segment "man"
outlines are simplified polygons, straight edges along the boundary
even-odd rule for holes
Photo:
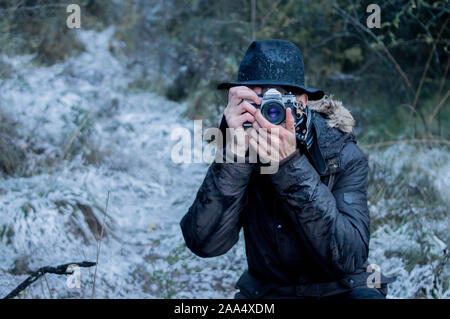
[[[324,96],[323,91],[305,87],[304,82],[304,68],[301,52],[293,43],[281,40],[253,41],[239,67],[237,82],[222,83],[218,89],[229,89],[228,103],[220,126],[224,132],[226,127],[243,131],[244,122],[251,122],[252,128],[245,129],[246,139],[242,149],[248,154],[248,149],[256,151],[261,158],[265,156],[278,161],[278,170],[272,174],[261,174],[259,163],[221,163],[217,161],[211,165],[192,205],[181,221],[181,227],[187,246],[200,257],[213,257],[226,253],[238,240],[241,226],[244,230],[248,267],[235,286],[240,289],[234,298],[385,298],[389,278],[368,271],[369,227],[370,218],[367,203],[367,180],[368,166],[366,157],[356,144],[352,131],[354,122],[352,116],[340,103]],[[283,125],[275,125],[262,115],[260,108],[260,95],[270,88],[276,88],[283,93],[295,93],[297,102],[294,114],[303,115],[294,119],[291,108],[287,108]],[[278,134],[269,138],[261,128],[268,132],[277,127]],[[236,142],[233,138],[226,147],[237,151]]]

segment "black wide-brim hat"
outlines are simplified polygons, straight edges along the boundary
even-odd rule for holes
[[[247,50],[240,64],[236,82],[225,82],[218,85],[217,89],[228,89],[235,86],[245,85],[246,86],[258,86],[273,85],[285,88],[295,94],[307,93],[309,100],[319,100],[324,96],[324,92],[318,89],[305,87],[304,68],[303,57],[298,47],[289,41],[281,40],[260,40],[258,41],[253,41]]]

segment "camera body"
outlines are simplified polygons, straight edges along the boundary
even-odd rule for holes
[[[271,88],[262,96],[258,95],[262,100],[260,106],[247,99],[244,99],[256,108],[261,110],[262,115],[271,123],[275,125],[281,124],[285,121],[286,113],[286,109],[290,106],[294,119],[298,118],[296,111],[298,104],[295,94],[289,93],[283,96],[278,90]],[[244,128],[253,126],[251,122],[246,122],[242,124]]]

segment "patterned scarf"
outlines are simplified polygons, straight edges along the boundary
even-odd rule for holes
[[[312,130],[312,113],[310,109],[306,106],[300,119],[296,122],[295,127],[301,126],[299,130],[296,130],[296,135],[297,139],[298,139],[306,144],[307,149],[309,150],[313,143],[314,137],[314,130]]]

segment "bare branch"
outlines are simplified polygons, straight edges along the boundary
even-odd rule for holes
[[[260,25],[265,26],[268,19],[274,12],[278,11],[278,6],[281,2],[281,0],[278,0],[274,3],[273,3],[272,7],[263,18]]]
[[[355,12],[355,17],[353,17],[344,10],[338,6],[336,1],[333,6],[341,15],[345,17],[352,22],[352,24],[356,26],[365,33],[373,39],[376,43],[380,45],[388,58],[394,66],[403,79],[408,88],[413,92],[412,86],[407,76],[401,67],[393,56],[383,42],[380,42],[376,36],[371,30],[360,23]]]
[[[426,63],[426,65],[422,74],[422,76],[420,80],[418,88],[416,92],[413,104],[413,108],[416,109],[418,101],[421,91],[427,72],[428,72],[432,57],[436,48],[436,44],[439,39],[449,20],[449,18],[447,18],[441,29],[438,34],[433,44],[433,46]]]
[[[8,295],[3,298],[6,299],[11,299],[17,296],[18,294],[47,273],[51,273],[61,275],[70,275],[74,272],[70,266],[76,265],[80,267],[91,267],[97,264],[96,263],[87,261],[83,261],[81,262],[74,262],[60,265],[56,266],[45,266],[40,268],[36,271],[32,272],[28,278],[20,284],[12,291]]]
[[[438,105],[437,105],[433,111],[429,119],[430,126],[434,118],[440,109],[444,104],[445,102],[448,98],[450,94],[450,90],[448,90],[446,94],[441,100]]]

